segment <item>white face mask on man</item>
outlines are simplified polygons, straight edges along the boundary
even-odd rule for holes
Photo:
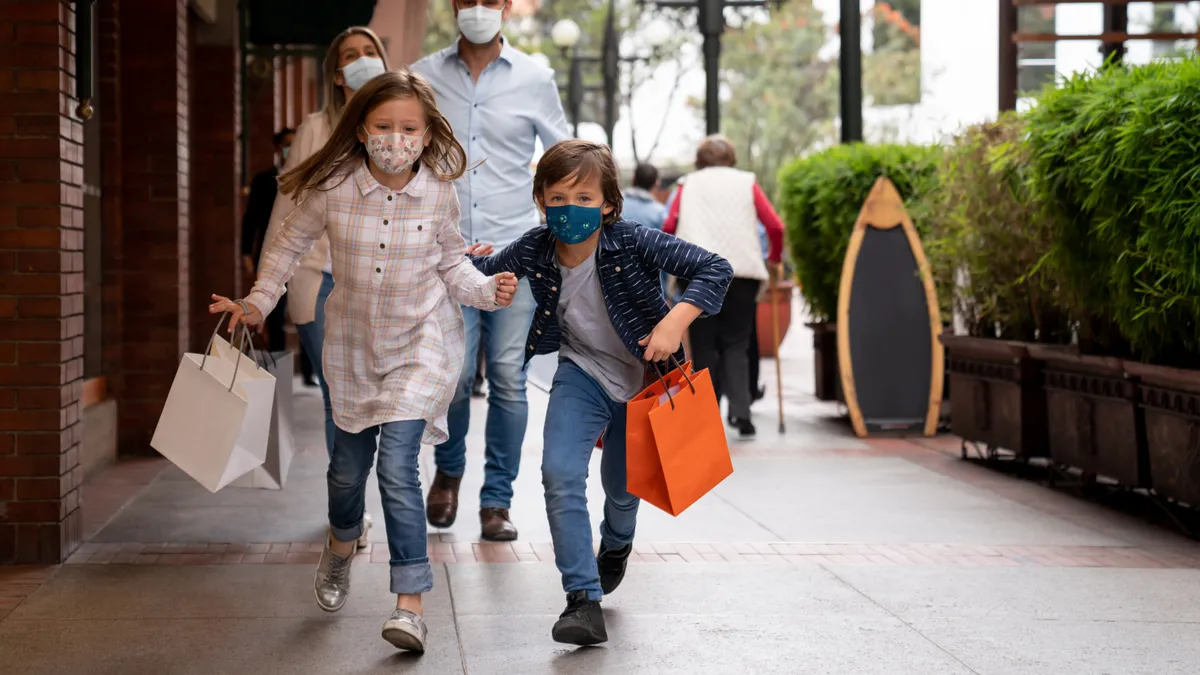
[[[478,5],[458,11],[457,24],[464,38],[475,44],[486,44],[496,37],[502,28],[503,12],[499,9],[492,9]]]

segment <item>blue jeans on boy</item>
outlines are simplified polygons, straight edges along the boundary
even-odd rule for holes
[[[323,375],[322,354],[325,331],[325,304],[334,287],[334,278],[328,273],[324,273],[316,303],[314,321],[296,326],[298,336],[303,349],[313,368],[313,374],[317,377],[322,393],[325,415],[325,437],[327,453],[332,454],[335,442],[336,425],[333,420],[329,389]]]
[[[426,425],[425,420],[405,420],[385,423],[357,433],[350,433],[338,428],[327,474],[328,514],[333,538],[342,542],[357,540],[361,536],[365,502],[365,486],[378,448],[377,476],[382,499],[391,565],[390,590],[396,594],[417,594],[430,591],[433,586],[433,575],[427,552],[427,536],[424,504],[419,475],[418,459],[422,435]]]
[[[626,402],[612,400],[594,379],[568,360],[561,360],[554,379],[546,417],[542,466],[543,485],[556,562],[566,593],[585,589],[590,600],[600,600],[602,595],[587,504],[586,489],[590,460],[597,439],[604,433],[601,465],[601,480],[605,494],[604,519],[600,527],[601,541],[608,549],[619,549],[633,542],[639,499],[626,491]]]
[[[435,447],[435,466],[447,476],[460,477],[466,472],[466,437],[470,422],[471,395],[478,361],[477,351],[484,348],[488,394],[488,408],[485,431],[485,458],[484,481],[480,497],[480,508],[510,508],[513,493],[512,484],[518,474],[528,415],[524,364],[525,344],[536,307],[536,301],[526,280],[522,280],[511,306],[491,313],[463,306],[466,353],[456,392],[447,414],[448,440]]]

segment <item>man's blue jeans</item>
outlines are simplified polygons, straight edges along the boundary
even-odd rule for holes
[[[513,493],[512,484],[518,473],[528,414],[524,360],[527,339],[536,305],[527,280],[521,280],[512,306],[491,313],[463,306],[466,342],[466,355],[455,395],[447,414],[448,440],[435,448],[436,467],[447,476],[460,477],[466,472],[466,436],[469,430],[471,395],[477,364],[477,350],[484,348],[486,376],[488,383],[488,409],[485,432],[485,458],[484,481],[480,497],[481,508],[510,508]]]
[[[323,374],[322,354],[325,331],[325,304],[334,287],[334,280],[331,274],[324,273],[316,303],[315,321],[296,326],[299,339],[306,355],[312,365],[314,374],[317,378],[322,392],[325,414],[325,436],[327,452],[332,454],[334,448],[336,427],[333,420],[329,389]]]
[[[600,527],[601,541],[608,549],[619,549],[633,542],[639,499],[626,491],[626,403],[611,399],[594,379],[568,360],[561,360],[551,390],[545,425],[542,473],[546,504],[556,561],[566,593],[585,589],[590,600],[600,600],[602,594],[595,556],[586,493],[589,463],[597,439],[604,433],[600,474],[605,495],[604,519]]]
[[[426,425],[424,420],[407,420],[387,423],[353,434],[338,428],[327,474],[328,514],[333,537],[340,542],[354,541],[361,536],[365,502],[365,486],[378,448],[377,476],[382,499],[391,564],[390,591],[397,594],[417,594],[430,591],[433,586],[433,575],[427,552],[425,512],[418,465],[421,438]]]

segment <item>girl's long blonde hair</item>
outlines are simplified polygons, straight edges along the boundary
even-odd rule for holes
[[[378,35],[368,27],[356,26],[347,29],[340,34],[332,41],[323,61],[324,105],[322,109],[332,127],[336,125],[346,105],[346,97],[344,89],[334,81],[339,65],[341,50],[343,42],[352,35],[361,35],[367,37],[373,43],[386,71],[390,69],[387,55],[382,42]]]
[[[431,134],[431,140],[418,161],[420,168],[443,180],[452,181],[462,176],[466,169],[466,153],[455,137],[449,123],[438,109],[432,87],[421,77],[406,70],[386,72],[372,79],[352,97],[328,140],[321,149],[279,178],[280,192],[291,196],[299,204],[308,192],[315,189],[329,190],[339,185],[364,162],[369,161],[367,150],[357,133],[364,127],[368,114],[384,103],[395,99],[413,97],[421,104],[428,122],[426,133]],[[339,177],[336,184],[326,185]]]

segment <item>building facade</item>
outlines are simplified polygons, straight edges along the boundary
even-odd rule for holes
[[[152,454],[148,444],[183,352],[202,349],[214,325],[206,310],[209,293],[243,293],[238,263],[243,185],[273,162],[272,134],[281,127],[297,125],[318,106],[319,63],[315,56],[281,57],[265,52],[243,53],[238,0],[0,0],[0,564],[62,562],[80,544],[87,522],[79,488],[89,474],[120,457]],[[407,63],[419,55],[426,3],[379,0],[371,24],[384,37],[395,63]]]

